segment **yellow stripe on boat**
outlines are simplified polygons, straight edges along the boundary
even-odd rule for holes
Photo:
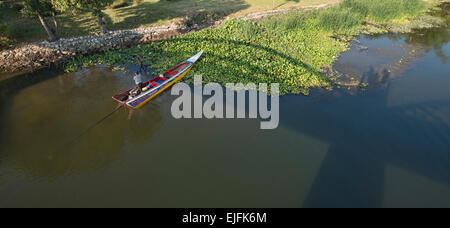
[[[133,109],[137,109],[141,107],[145,104],[151,100],[156,96],[167,89],[167,88],[171,87],[174,83],[178,81],[182,78],[192,69],[193,65],[193,63],[187,70],[171,82],[166,85],[162,88],[156,93],[135,107],[134,108],[129,105],[126,105],[129,107]]]
[[[195,63],[202,55],[204,51],[201,51],[187,60],[182,62],[176,66],[166,72],[161,76],[156,77],[144,83],[144,84],[151,89],[133,98],[129,99],[130,92],[132,89],[128,90],[113,96],[113,99],[120,103],[125,104],[132,109],[138,109],[171,86],[185,76],[192,68]],[[125,100],[122,98],[128,98]]]

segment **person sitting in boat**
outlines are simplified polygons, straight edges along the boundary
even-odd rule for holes
[[[133,98],[134,97],[138,95],[142,92],[142,90],[145,86],[143,82],[142,76],[139,72],[135,72],[133,79],[134,79],[136,86],[131,92],[130,90],[130,94]]]

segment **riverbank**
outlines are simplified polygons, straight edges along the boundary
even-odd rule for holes
[[[369,87],[363,90],[334,87],[333,91],[311,90],[310,96],[286,95],[279,98],[280,120],[279,128],[272,130],[259,130],[260,119],[206,119],[173,119],[171,107],[179,97],[165,92],[136,112],[122,108],[107,118],[102,119],[118,106],[110,96],[133,86],[134,81],[127,72],[115,71],[104,65],[100,65],[65,74],[57,71],[45,71],[22,75],[0,85],[11,90],[2,97],[4,90],[0,87],[0,142],[2,149],[0,156],[0,191],[2,207],[246,207],[450,207],[450,161],[448,150],[450,146],[450,43],[450,32],[447,28],[419,30],[413,35],[392,34],[358,37],[358,45],[368,47],[363,52],[355,44],[334,63],[342,73],[360,76],[369,80]],[[422,50],[420,56],[399,72],[387,73],[400,59],[402,64],[409,59],[407,51]],[[203,59],[196,64],[195,69],[203,63]],[[201,100],[211,98],[205,94]],[[235,111],[240,109],[235,101]]]
[[[440,26],[443,22],[439,17],[427,15],[428,10],[443,1],[424,2],[420,0],[404,0],[403,4],[398,4],[391,0],[385,0],[375,3],[365,0],[345,0],[342,4],[324,9],[291,11],[280,10],[248,15],[240,19],[232,19],[228,21],[208,21],[201,25],[196,24],[196,18],[185,18],[185,22],[164,26],[138,29],[114,31],[102,36],[96,35],[61,40],[51,43],[45,41],[30,44],[21,48],[1,53],[0,70],[14,72],[40,69],[52,66],[63,67],[68,71],[74,71],[81,67],[87,67],[99,63],[107,63],[111,66],[134,62],[130,55],[137,54],[151,59],[147,66],[154,69],[164,70],[201,49],[205,49],[205,56],[191,75],[198,73],[203,74],[204,82],[218,82],[224,84],[229,82],[280,83],[281,94],[296,93],[308,94],[309,88],[324,87],[331,87],[333,81],[323,74],[325,68],[331,65],[348,46],[353,37],[362,33],[368,34],[394,32],[409,32],[415,28]],[[314,7],[326,7],[330,5],[319,5]],[[209,28],[198,32],[193,32],[204,28]],[[395,11],[385,10],[394,7]],[[114,69],[121,69],[120,65]]]
[[[284,0],[276,0],[275,9],[271,0],[210,0],[206,1],[192,0],[169,1],[163,0],[114,0],[114,3],[108,7],[103,11],[106,28],[111,31],[140,28],[146,28],[158,26],[165,26],[180,21],[184,17],[193,14],[204,12],[217,13],[224,17],[228,17],[232,18],[239,17],[253,13],[274,10],[284,10],[333,3],[341,0],[304,0],[300,1]],[[7,26],[11,40],[10,45],[18,47],[23,44],[40,41],[48,38],[47,34],[38,20],[25,17],[20,13],[23,6],[23,0],[7,0],[5,1],[0,1],[0,37],[2,37],[1,28],[3,24]],[[96,16],[88,12],[78,12],[74,14],[70,12],[62,12],[55,16],[58,24],[57,36],[61,38],[71,38],[95,34],[99,29]],[[0,50],[10,47],[6,44],[2,45],[2,41],[0,39]],[[48,18],[50,23],[52,19]]]
[[[230,18],[220,19],[224,16],[216,12],[198,12],[200,13],[190,14],[175,23],[169,25],[123,30],[111,31],[103,35],[97,34],[73,38],[62,38],[55,42],[42,41],[29,43],[15,49],[0,52],[0,72],[10,72],[33,71],[54,66],[58,68],[62,67],[66,63],[75,56],[84,55],[90,55],[111,50],[125,49],[131,46],[145,44],[166,39],[210,27],[214,27],[221,24]],[[288,13],[290,11],[285,9],[254,13],[238,17],[241,19],[248,19],[257,20],[268,16]],[[294,9],[300,9],[305,10],[326,7],[335,4],[336,0],[329,3],[316,5],[308,4],[304,6],[298,6]]]
[[[368,34],[395,32],[409,32],[414,28],[433,27],[443,25],[445,21],[440,18],[429,15],[429,9],[435,7],[440,1],[425,2],[420,0],[405,0],[401,1],[385,0],[375,2],[367,0],[345,0],[339,5],[323,9],[308,11],[295,11],[254,21],[238,19],[228,21],[216,28],[211,28],[155,43],[140,46],[118,51],[109,51],[103,54],[75,57],[66,67],[66,71],[74,71],[81,67],[88,67],[98,63],[104,63],[115,66],[134,61],[123,56],[138,54],[151,60],[148,66],[153,69],[157,69],[159,73],[204,48],[205,54],[200,64],[196,66],[185,80],[190,83],[194,74],[202,74],[204,83],[217,82],[221,84],[232,83],[280,83],[280,94],[308,94],[310,88],[325,87],[331,87],[334,83],[331,78],[323,74],[325,68],[331,65],[342,53],[348,49],[349,43],[356,36],[363,33]]]
[[[104,52],[110,50],[125,48],[129,47],[133,45],[148,43],[168,38],[195,29],[200,29],[197,27],[187,28],[174,25],[138,29],[114,31],[108,33],[104,35],[92,35],[75,38],[61,39],[57,41],[53,42],[44,41],[31,43],[16,49],[0,52],[0,71],[8,72],[27,71],[33,71],[54,66],[60,68],[72,58],[79,55],[85,55]]]

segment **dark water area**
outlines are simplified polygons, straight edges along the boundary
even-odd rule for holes
[[[95,124],[118,106],[111,98],[113,94],[133,86],[131,75],[123,72],[113,72],[109,67],[99,66],[69,74],[43,72],[4,80],[0,105],[0,207],[450,207],[450,49],[448,28],[421,31],[410,35],[389,35],[362,37],[334,64],[334,69],[342,74],[340,79],[368,83],[367,87],[337,88],[331,91],[313,90],[310,96],[292,95],[280,97],[280,126],[274,130],[259,130],[260,119],[174,119],[170,111],[172,102],[176,97],[166,92],[135,112],[122,108],[100,123]]]

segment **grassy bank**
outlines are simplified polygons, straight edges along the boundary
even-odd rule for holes
[[[117,0],[113,5],[104,11],[107,28],[111,30],[128,29],[140,27],[145,27],[166,24],[192,13],[206,11],[217,11],[226,16],[236,16],[254,12],[272,9],[272,0],[170,0]],[[14,1],[14,4],[4,4],[0,5],[0,16],[3,16],[2,23],[11,29],[14,40],[18,43],[29,42],[47,39],[47,35],[37,19],[35,20],[24,17],[19,13],[23,6],[22,1]],[[59,37],[70,37],[84,35],[100,31],[95,17],[88,13],[73,15],[68,13],[56,16],[60,26],[58,33]],[[310,6],[313,5],[340,1],[338,0],[276,0],[276,9],[284,9],[292,7]]]
[[[332,82],[325,76],[320,73],[322,68],[331,65],[340,54],[348,48],[348,38],[365,30],[368,23],[404,23],[409,19],[424,14],[427,4],[421,0],[380,0],[375,2],[368,0],[344,0],[340,5],[326,9],[303,12],[293,12],[286,15],[273,17],[256,22],[245,20],[231,20],[217,28],[208,29],[160,42],[119,51],[111,51],[104,54],[77,58],[67,65],[67,71],[72,71],[81,66],[88,66],[98,63],[107,63],[112,65],[131,61],[127,56],[133,54],[138,54],[152,59],[151,68],[163,71],[201,50],[205,49],[205,54],[200,63],[196,65],[186,80],[191,81],[194,74],[202,74],[204,82],[235,83],[239,82],[244,83],[250,82],[259,83],[280,83],[280,94],[293,93],[299,93],[308,94],[309,88],[330,86]],[[394,7],[395,11],[389,10]]]
[[[200,63],[196,65],[187,78],[188,82],[196,74],[202,74],[204,82],[235,83],[240,82],[244,83],[251,82],[280,83],[280,93],[307,93],[307,88],[329,86],[327,78],[321,75],[319,71],[320,67],[331,64],[334,56],[338,56],[341,51],[345,50],[346,44],[331,38],[329,32],[315,29],[313,23],[306,22],[303,29],[295,28],[291,29],[283,28],[275,28],[270,21],[259,23],[243,20],[231,20],[218,28],[204,30],[173,39],[120,51],[111,51],[104,54],[78,58],[68,65],[67,70],[74,70],[81,66],[86,67],[98,63],[116,64],[131,61],[127,56],[134,54],[152,58],[151,68],[165,70],[201,50],[206,50]]]

